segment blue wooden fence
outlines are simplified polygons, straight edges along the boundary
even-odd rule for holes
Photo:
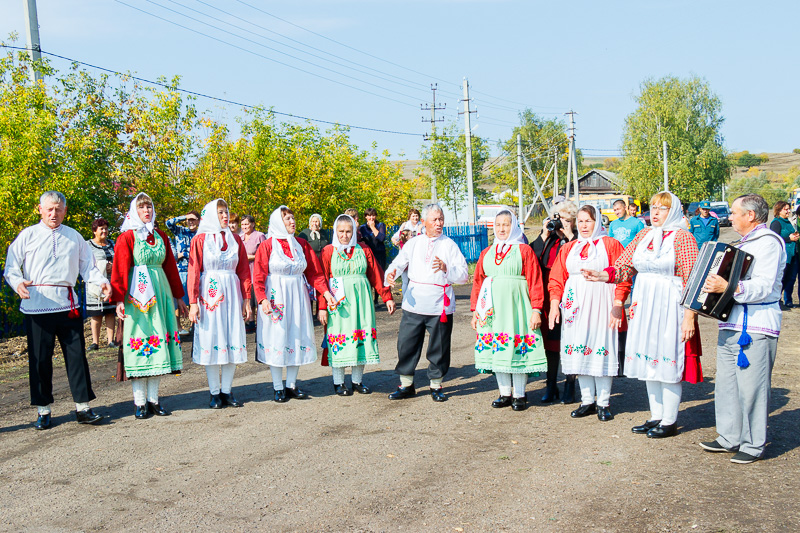
[[[488,247],[488,230],[486,226],[463,224],[444,227],[444,234],[453,240],[459,247],[468,262],[476,262],[478,259],[482,250]],[[393,234],[397,232],[399,226],[387,227],[386,247],[387,255],[387,264],[393,260],[399,251],[399,248],[390,243],[390,239]]]

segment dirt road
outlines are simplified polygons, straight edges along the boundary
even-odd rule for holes
[[[371,396],[335,397],[329,369],[314,365],[300,369],[300,386],[312,394],[312,400],[274,404],[269,370],[252,362],[238,367],[234,393],[247,404],[241,409],[209,410],[205,372],[188,358],[189,343],[185,343],[185,373],[162,380],[162,404],[174,413],[169,417],[135,421],[130,385],[114,383],[112,362],[93,359],[92,368],[98,399],[92,405],[109,418],[101,427],[76,425],[63,368],[56,372],[58,389],[52,429],[39,433],[31,428],[36,411],[28,405],[27,380],[8,376],[0,386],[0,530],[71,531],[119,530],[179,531],[706,531],[800,531],[800,513],[796,504],[800,470],[800,363],[800,309],[786,313],[773,380],[771,438],[765,459],[751,465],[732,465],[727,455],[704,454],[696,442],[715,437],[713,400],[716,327],[710,320],[701,321],[706,383],[685,386],[677,437],[655,441],[629,432],[649,416],[644,383],[623,378],[615,380],[612,401],[613,421],[602,423],[593,417],[573,421],[568,414],[576,405],[540,405],[544,377],[532,378],[528,386],[531,408],[520,413],[489,407],[496,395],[495,378],[474,372],[466,287],[460,290],[453,340],[453,366],[444,384],[451,399],[439,405],[430,400],[423,367],[417,372],[418,397],[391,403],[385,396],[395,388],[396,339],[400,313],[390,318],[382,308],[378,327],[383,363],[368,370],[364,381],[375,390]]]

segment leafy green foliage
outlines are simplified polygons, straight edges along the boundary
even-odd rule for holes
[[[771,179],[770,173],[758,171],[756,169],[752,169],[736,179],[731,180],[727,188],[729,198],[734,199],[745,194],[756,193],[762,196],[769,205],[774,205],[774,203],[780,200],[785,200],[787,196],[787,191],[780,183],[776,183]]]

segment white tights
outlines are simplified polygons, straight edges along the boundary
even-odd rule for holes
[[[283,367],[269,365],[270,367],[273,383],[273,387],[275,391],[282,390],[284,389],[284,385],[282,377],[283,373]],[[298,376],[299,366],[286,366],[286,388],[294,389],[296,384],[297,374]]]
[[[222,365],[205,365],[211,395],[216,395],[221,392],[225,394],[230,394],[236,366],[233,362]],[[221,380],[220,377],[220,370],[221,372]]]
[[[351,374],[352,382],[356,384],[361,384],[363,377],[365,365],[358,365],[350,367],[352,370]],[[335,385],[340,385],[344,384],[345,378],[345,367],[332,367],[333,381]]]
[[[135,378],[131,379],[132,391],[133,389],[134,402],[136,406],[143,406],[148,402],[155,404],[159,403],[158,391],[160,380],[160,375],[151,377]]]
[[[495,373],[498,384],[499,391],[501,396],[512,396],[512,382],[513,384],[513,397],[518,398],[525,397],[525,390],[527,382],[527,374],[513,373]]]
[[[670,425],[675,423],[677,419],[682,391],[682,383],[667,383],[648,380],[646,382],[651,414],[651,420],[661,420],[661,425]]]
[[[612,376],[599,377],[583,375],[578,375],[577,378],[579,382],[581,393],[581,404],[584,405],[595,403],[595,396],[597,405],[601,407],[608,407],[610,402],[611,389],[613,378]]]

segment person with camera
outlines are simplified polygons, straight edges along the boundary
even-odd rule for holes
[[[554,204],[554,212],[553,216],[544,220],[542,232],[530,245],[539,262],[541,269],[545,303],[550,301],[550,296],[547,291],[550,272],[560,249],[563,245],[578,238],[575,223],[578,209],[576,204],[570,200]],[[549,328],[549,318],[545,310],[545,314],[542,318],[541,330],[543,338],[547,362],[546,385],[545,393],[540,400],[544,403],[551,403],[559,398],[557,382],[560,359],[560,338],[561,328],[560,324],[555,324],[553,328]],[[574,402],[576,376],[567,374],[562,397],[562,403],[568,404]]]

